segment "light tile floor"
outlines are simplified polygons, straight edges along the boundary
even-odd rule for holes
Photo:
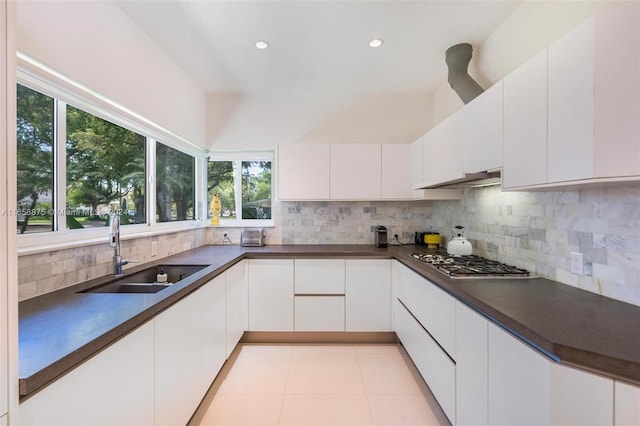
[[[271,345],[246,344],[238,346],[222,370],[190,422],[189,426],[250,425],[413,425],[448,425],[449,423],[403,349],[398,345],[306,345]]]

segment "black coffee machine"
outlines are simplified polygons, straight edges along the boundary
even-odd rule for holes
[[[375,231],[375,243],[376,247],[382,248],[386,248],[388,246],[387,233],[387,228],[384,226],[376,226]]]

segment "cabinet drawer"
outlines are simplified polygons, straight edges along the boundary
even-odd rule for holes
[[[396,332],[406,350],[450,421],[455,425],[455,410],[456,406],[455,383],[456,377],[455,364],[421,326],[401,303],[396,302]]]
[[[345,296],[295,296],[295,331],[345,331]]]
[[[345,259],[295,259],[295,294],[345,294]]]
[[[408,268],[403,266],[399,272],[398,297],[422,325],[454,360],[455,358],[455,299],[447,294],[430,281],[422,277]]]

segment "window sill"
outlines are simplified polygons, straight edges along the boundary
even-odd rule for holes
[[[58,250],[69,249],[94,245],[103,244],[108,245],[109,241],[109,230],[107,226],[105,229],[93,230],[89,231],[85,230],[79,230],[55,234],[50,233],[46,235],[42,233],[38,234],[30,234],[22,236],[18,236],[18,256],[37,254]],[[206,229],[207,225],[199,224],[194,221],[189,221],[185,223],[169,223],[157,224],[152,227],[145,225],[130,225],[121,228],[121,240],[127,240],[181,232],[187,230]],[[81,231],[84,235],[77,235]],[[127,229],[128,226],[132,227]]]

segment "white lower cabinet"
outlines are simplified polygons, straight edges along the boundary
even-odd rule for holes
[[[345,291],[345,259],[295,259],[295,287],[295,294],[339,294],[344,295]]]
[[[438,345],[422,326],[400,302],[396,302],[396,332],[403,345],[443,410],[452,423],[456,425],[455,414],[456,397],[455,388],[455,364]]]
[[[244,334],[244,331],[248,329],[248,261],[244,260],[230,268],[225,272],[226,280],[226,355],[227,359]]]
[[[250,259],[248,268],[249,290],[249,331],[294,331],[294,259]]]
[[[10,423],[17,425],[96,425],[153,425],[154,418],[154,322],[150,321],[96,355],[20,404]],[[180,394],[182,389],[173,390],[175,394]]]
[[[488,360],[488,421],[490,425],[551,425],[551,365],[549,361],[495,325],[490,322],[488,336],[489,355]]]
[[[455,359],[455,299],[447,294],[430,281],[405,266],[401,266],[399,271],[398,296],[416,318],[434,338],[438,343],[451,357]]]
[[[617,426],[635,426],[640,425],[640,387],[617,381],[616,380],[614,389],[615,401],[614,424]]]
[[[613,425],[614,385],[613,380],[552,362],[551,405],[551,416],[553,425],[564,426],[586,426],[590,425],[597,426]]]
[[[220,275],[210,282],[157,316],[155,322],[155,416],[156,424],[165,425],[186,424],[200,402],[226,358],[225,347],[225,288],[224,275]]]
[[[479,426],[488,424],[488,397],[487,393],[488,379],[488,321],[477,313],[460,302],[456,302],[456,417],[457,425],[461,426],[468,425]]]
[[[0,418],[0,426],[7,426],[7,416],[6,414],[2,416]]]
[[[391,260],[383,259],[356,259],[352,260],[346,259],[346,331],[391,331]]]
[[[295,296],[295,331],[345,331],[345,297],[335,295],[321,296],[316,295],[312,296]]]

